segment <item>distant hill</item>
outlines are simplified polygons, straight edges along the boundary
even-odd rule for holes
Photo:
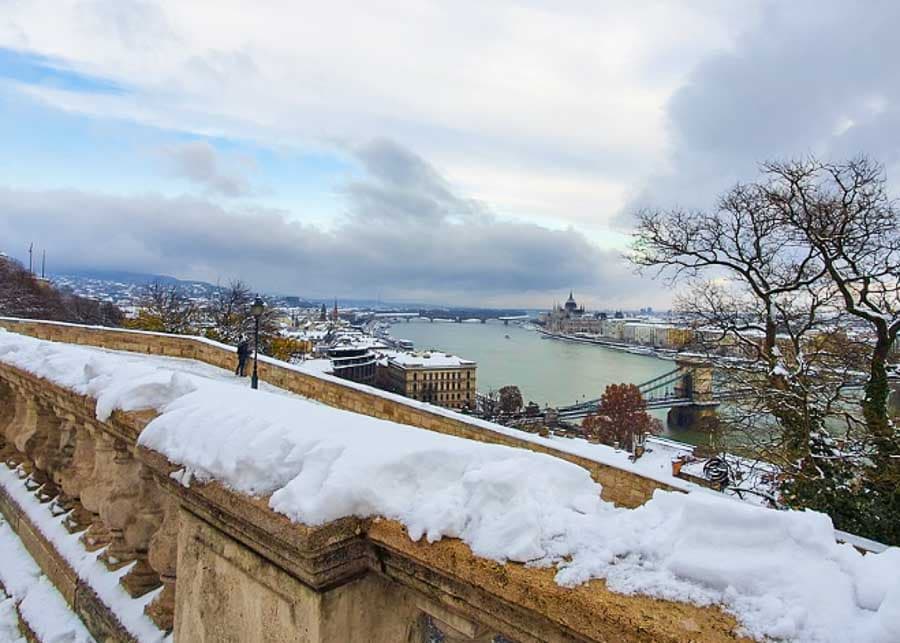
[[[119,325],[123,318],[123,314],[112,300],[87,296],[64,289],[60,289],[51,281],[35,276],[19,262],[0,253],[0,316],[7,316],[115,326]]]
[[[187,296],[195,298],[208,298],[223,287],[202,281],[179,279],[171,276],[127,271],[107,270],[68,270],[50,275],[51,280],[58,286],[79,295],[116,303],[121,306],[135,305],[145,285],[157,282],[167,285],[175,285]],[[337,301],[340,308],[356,308],[399,311],[441,310],[456,316],[487,312],[493,309],[464,306],[447,307],[431,304],[404,302],[394,302],[371,299],[354,299],[338,297]],[[334,298],[312,298],[281,293],[262,293],[271,301],[286,307],[311,307],[325,305],[330,311]],[[522,310],[505,309],[497,312],[504,314],[522,314]]]
[[[70,271],[50,276],[52,278],[65,277],[139,285],[145,285],[156,282],[167,284],[198,285],[211,288],[217,287],[204,281],[189,280],[182,280],[171,276],[136,272],[104,270],[78,270]]]

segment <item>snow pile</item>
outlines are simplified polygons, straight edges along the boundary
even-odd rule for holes
[[[737,615],[749,635],[805,641],[853,641],[894,642],[900,640],[900,549],[863,557],[850,546],[837,544],[829,518],[815,512],[777,512],[737,502],[710,492],[683,494],[658,491],[650,502],[635,510],[619,509],[599,499],[600,488],[581,467],[552,457],[524,450],[469,441],[346,412],[291,395],[249,390],[245,383],[219,371],[190,372],[182,360],[131,356],[0,333],[0,359],[98,398],[98,415],[116,408],[156,407],[160,414],[142,433],[140,443],[163,453],[183,467],[176,477],[188,486],[192,479],[216,479],[245,494],[270,495],[269,506],[294,520],[314,526],[344,516],[382,516],[403,522],[413,539],[462,538],[476,554],[489,558],[558,566],[557,582],[572,586],[594,578],[605,578],[611,590],[721,606]]]
[[[92,638],[80,620],[69,608],[62,596],[45,576],[7,523],[0,516],[0,582],[9,594],[9,598],[0,591],[0,640],[19,640],[15,604],[24,620],[41,641],[64,641],[72,643],[93,642]]]

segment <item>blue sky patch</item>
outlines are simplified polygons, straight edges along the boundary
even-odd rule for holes
[[[5,48],[0,48],[0,79],[4,79],[32,85],[48,86],[73,92],[119,94],[125,92],[125,87],[111,80],[80,73],[67,68],[62,63],[50,58]]]

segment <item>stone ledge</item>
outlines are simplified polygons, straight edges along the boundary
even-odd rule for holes
[[[735,619],[716,608],[701,607],[643,596],[628,596],[610,591],[601,579],[572,588],[561,587],[554,580],[555,570],[551,568],[531,568],[515,563],[503,564],[476,556],[462,541],[447,538],[434,543],[411,541],[403,526],[395,521],[381,520],[370,523],[367,537],[380,549],[384,573],[401,583],[413,585],[434,598],[441,598],[448,607],[475,615],[481,621],[520,637],[524,641],[585,640],[595,641],[677,642],[750,641],[735,634],[738,625]]]
[[[137,457],[153,471],[169,492],[177,497],[182,508],[236,540],[283,569],[306,585],[318,591],[323,591],[342,584],[367,572],[372,566],[372,552],[365,539],[365,522],[356,518],[345,518],[317,527],[309,527],[291,522],[287,517],[270,510],[267,498],[255,498],[232,491],[215,481],[204,483],[196,481],[186,488],[171,478],[170,474],[178,468],[157,452],[138,446]]]
[[[155,452],[140,447],[137,456],[169,481],[170,490],[193,516],[228,535],[313,589],[324,592],[373,571],[382,575],[465,620],[481,623],[524,642],[579,640],[590,641],[703,642],[744,640],[733,634],[737,627],[735,619],[715,608],[705,608],[642,596],[626,596],[609,591],[602,580],[574,588],[562,588],[554,582],[555,570],[530,568],[514,563],[502,564],[475,556],[464,542],[449,538],[431,544],[411,541],[404,527],[398,521],[343,519],[314,528],[293,522],[269,509],[266,498],[253,498],[227,489],[218,483],[194,483],[187,489],[168,477],[177,467]]]

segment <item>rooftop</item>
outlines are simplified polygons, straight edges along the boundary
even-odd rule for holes
[[[412,353],[400,352],[394,352],[388,356],[389,361],[405,368],[451,368],[472,367],[476,366],[476,362],[459,357],[448,353],[435,351],[431,352],[416,352]]]

